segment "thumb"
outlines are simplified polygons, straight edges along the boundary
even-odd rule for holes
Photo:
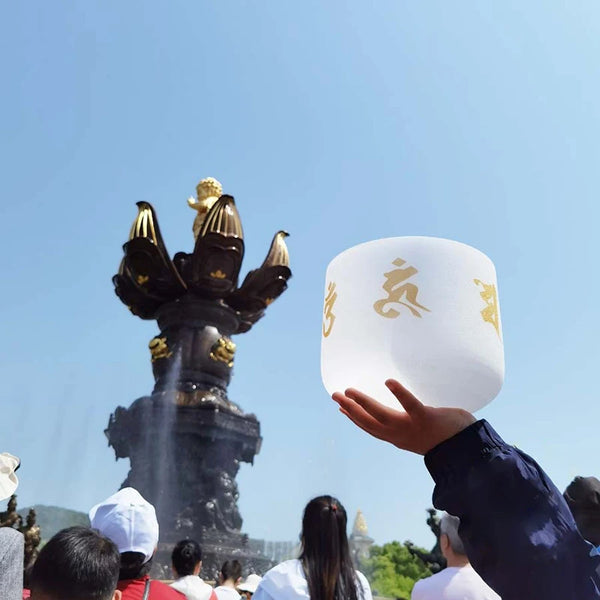
[[[423,408],[423,404],[409,391],[397,381],[393,379],[389,379],[385,383],[388,388],[394,395],[408,414],[414,414],[418,412]]]

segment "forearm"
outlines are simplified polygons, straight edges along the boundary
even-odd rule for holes
[[[479,421],[426,453],[425,462],[435,482],[434,506],[461,518],[460,533],[473,566],[492,588],[505,600],[521,600],[525,598],[543,598],[547,600],[600,600],[600,579],[595,571],[600,565],[600,559],[589,557],[590,547],[581,537],[563,497],[540,467],[529,457],[503,441],[487,422]]]

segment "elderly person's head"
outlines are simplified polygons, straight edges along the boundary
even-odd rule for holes
[[[443,554],[449,566],[461,566],[468,563],[468,559],[466,553],[463,543],[458,533],[460,522],[460,518],[447,514],[442,517],[440,524],[440,546]]]

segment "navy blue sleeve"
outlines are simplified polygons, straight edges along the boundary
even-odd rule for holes
[[[433,506],[461,518],[460,534],[473,567],[504,600],[600,600],[600,556],[590,557],[592,546],[581,537],[569,509],[557,488],[532,458],[504,442],[486,421],[478,421],[458,434],[434,448],[425,457],[425,463],[435,482]]]

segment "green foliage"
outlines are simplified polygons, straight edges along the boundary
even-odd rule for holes
[[[399,542],[395,541],[381,546],[372,546],[370,554],[370,558],[365,562],[364,571],[370,582],[374,595],[378,595],[393,598],[402,598],[408,600],[414,584],[418,580],[431,575],[430,571],[421,560],[413,556],[405,546]]]

